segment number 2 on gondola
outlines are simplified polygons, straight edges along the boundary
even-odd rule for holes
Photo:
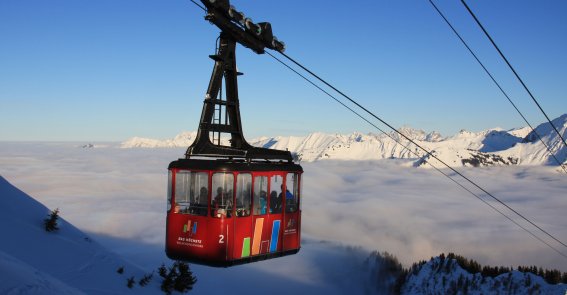
[[[224,242],[224,235],[219,235],[219,244],[225,243]]]

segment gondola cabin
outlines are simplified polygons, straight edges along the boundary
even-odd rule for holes
[[[266,163],[220,160],[181,159],[170,163],[169,168],[166,245],[166,254],[173,259],[214,266],[228,266],[297,253],[300,248],[301,210],[301,183],[302,167],[293,163]]]
[[[264,53],[266,48],[282,52],[285,48],[284,44],[272,35],[271,25],[267,22],[256,24],[247,18],[243,26],[243,14],[230,5],[229,0],[201,0],[207,11],[205,19],[220,28],[221,32],[216,44],[215,54],[208,56],[215,62],[205,97],[197,134],[194,141],[186,152],[186,158],[171,162],[168,168],[169,174],[167,203],[166,254],[172,259],[214,266],[228,266],[297,253],[300,248],[302,167],[294,162],[297,158],[288,151],[252,146],[244,138],[240,115],[237,79],[242,73],[237,71],[236,60],[236,46],[237,42],[259,54]]]

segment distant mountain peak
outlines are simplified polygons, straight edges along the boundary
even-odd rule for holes
[[[550,136],[550,142],[559,141],[560,139],[555,130],[556,128],[564,139],[565,139],[567,135],[567,114],[565,114],[551,121],[555,128],[555,129],[548,123],[550,122],[545,122],[537,126],[534,130],[529,132],[524,138],[523,142],[534,142],[539,141],[539,137],[543,137]]]
[[[431,151],[435,151],[435,155],[451,166],[531,165],[557,165],[533,131],[525,128],[508,130],[500,128],[493,128],[478,132],[472,132],[463,129],[453,136],[443,137],[440,133],[435,131],[428,133],[420,129],[403,126],[398,131],[418,144]],[[305,136],[283,136],[269,137],[265,136],[253,139],[248,141],[254,146],[291,151],[299,156],[302,161],[313,161],[329,159],[346,160],[376,160],[396,158],[414,160],[414,166],[420,166],[424,160],[434,160],[425,157],[422,151],[398,133],[379,134],[355,132],[348,134],[328,134],[320,132],[315,132]],[[135,137],[123,142],[121,147],[126,148],[140,147],[151,148],[174,147],[188,147],[194,140],[197,132],[182,132],[172,139],[159,140]],[[554,143],[554,155],[561,161],[567,161],[567,148],[558,144],[558,136],[548,123],[542,123],[535,129],[545,142]],[[562,132],[563,136],[567,136],[567,113],[553,120],[554,125]]]

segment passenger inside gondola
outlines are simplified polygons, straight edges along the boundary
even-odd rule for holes
[[[196,194],[192,205],[192,209],[191,213],[195,215],[198,215],[203,216],[207,214],[207,205],[208,191],[206,187],[201,187],[199,194]]]
[[[267,192],[265,191],[261,191],[260,196],[260,214],[266,214],[267,212]]]
[[[217,208],[222,204],[223,198],[223,191],[222,187],[217,187],[217,193],[213,201],[213,205],[216,209]]]
[[[218,214],[224,214],[226,213],[222,207],[223,199],[223,188],[219,186],[216,191],[217,191],[216,195],[212,200],[211,216],[216,217],[221,217],[216,215]]]
[[[252,194],[251,185],[251,174],[240,174],[238,177],[239,180],[237,184],[236,207],[236,216],[241,217],[245,217],[250,215],[251,207],[251,192]]]
[[[277,214],[277,213],[281,213],[282,203],[281,194],[279,195],[275,190],[270,193],[270,213]]]
[[[285,196],[286,212],[294,212],[295,210],[295,202],[293,194],[286,188],[285,192]],[[281,192],[280,194],[280,200],[282,200],[283,199],[282,194]],[[283,183],[281,186],[283,192]]]
[[[231,197],[233,191],[226,192],[222,187],[217,187],[217,195],[213,198],[212,203],[211,216],[216,217],[226,216],[227,217],[231,217],[232,205]]]
[[[259,193],[257,192],[254,193],[254,215],[263,215],[267,213],[267,192],[263,190],[262,189]]]

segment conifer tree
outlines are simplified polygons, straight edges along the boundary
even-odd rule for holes
[[[139,285],[143,287],[144,286],[146,286],[151,280],[153,276],[153,273],[149,273],[151,274],[147,274],[142,277],[142,279],[140,279],[139,284]]]
[[[132,288],[134,286],[135,282],[135,278],[133,276],[127,279],[127,284],[128,288]]]
[[[177,261],[173,265],[168,271],[163,264],[158,270],[159,275],[163,278],[161,286],[161,290],[167,294],[171,294],[173,290],[183,293],[190,291],[193,287],[197,280],[191,271],[189,265],[183,262]]]
[[[55,231],[59,230],[57,222],[58,220],[58,216],[59,210],[58,208],[54,210],[53,210],[48,217],[44,219],[44,226],[46,231],[49,232]]]
[[[525,286],[526,288],[530,286],[532,282],[531,281],[531,277],[529,274],[525,276]]]
[[[197,280],[196,279],[193,275],[188,264],[183,262],[176,262],[176,263],[179,273],[174,283],[174,289],[179,292],[186,292],[192,289]]]
[[[158,269],[158,273],[160,276],[161,277],[165,279],[167,276],[167,269],[163,263]]]

